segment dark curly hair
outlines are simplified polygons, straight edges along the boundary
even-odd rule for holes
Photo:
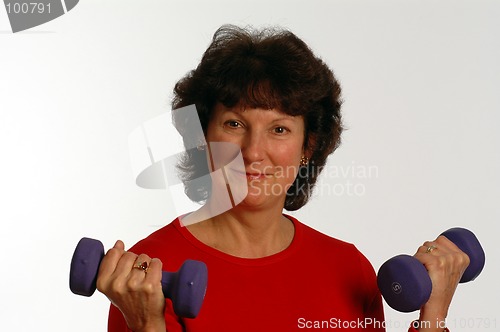
[[[288,210],[297,210],[307,202],[320,172],[324,166],[327,158],[340,144],[341,133],[343,129],[341,121],[341,89],[332,72],[322,60],[316,57],[307,45],[293,33],[284,29],[270,28],[259,30],[226,25],[219,28],[215,33],[212,41],[196,69],[192,70],[175,85],[172,106],[173,110],[190,105],[195,105],[205,135],[215,105],[218,101],[227,107],[239,105],[250,108],[278,109],[288,115],[304,117],[305,127],[304,149],[310,153],[308,166],[302,166],[293,185],[288,190],[284,208]],[[201,169],[200,165],[206,165],[205,153],[194,149],[189,149],[178,165],[185,183],[208,173],[208,168]],[[194,188],[186,185],[185,192],[191,200],[201,202],[209,197],[210,187]],[[186,120],[180,112],[173,112],[173,122],[181,133]],[[185,146],[192,146],[197,144],[188,140],[196,139],[183,134]]]

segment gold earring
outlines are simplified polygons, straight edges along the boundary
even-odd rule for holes
[[[307,165],[309,161],[309,159],[307,157],[303,156],[302,156],[300,160],[300,166],[307,166]]]

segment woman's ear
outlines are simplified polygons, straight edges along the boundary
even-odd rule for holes
[[[316,148],[317,136],[315,135],[309,134],[306,138],[303,150],[303,154],[306,158],[310,160]]]

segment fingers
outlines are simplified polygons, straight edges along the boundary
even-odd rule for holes
[[[143,287],[152,288],[145,283],[155,283],[161,287],[161,270],[162,264],[159,259],[152,259],[146,254],[137,255],[134,253],[125,251],[123,241],[117,241],[113,247],[106,254],[101,262],[98,274],[97,285],[97,289],[106,295],[111,299],[117,294],[122,294],[133,291],[139,291]]]
[[[162,287],[161,283],[162,275],[162,263],[158,258],[153,258],[150,262],[147,273],[145,274],[143,286],[145,291],[152,294],[156,291],[161,291]]]
[[[131,254],[134,256],[132,257],[123,258],[119,263],[119,267],[117,267],[117,274],[123,277],[126,281],[127,286],[128,290],[133,291],[140,290],[141,286],[145,279],[149,270],[149,267],[151,259],[150,257],[144,254],[139,255]]]
[[[426,241],[418,248],[414,257],[420,261],[428,271],[432,284],[432,291],[429,300],[421,310],[421,314],[430,315],[432,320],[443,320],[447,315],[450,304],[456,288],[460,279],[469,263],[469,259],[467,255],[460,250],[456,245],[444,236],[440,236],[433,241]]]
[[[162,264],[161,260],[157,259],[158,258],[154,258],[150,260],[150,262],[146,276],[146,279],[151,282],[155,282],[160,281],[161,283],[161,278]]]
[[[109,249],[105,256],[103,258],[100,264],[98,275],[98,279],[106,279],[114,272],[116,267],[124,252],[124,245],[122,241],[118,240],[115,244],[113,248]]]
[[[127,252],[122,241],[117,241],[114,246],[107,253],[101,262],[97,282],[97,289],[108,297],[111,302],[121,311],[129,328],[134,331],[151,330],[150,327],[155,326],[154,330],[165,330],[164,323],[164,317],[165,299],[162,290],[161,280],[162,274],[161,272],[162,264],[159,259],[151,259],[148,255],[144,254],[137,255],[131,252]]]
[[[121,273],[126,274],[128,271],[131,275],[135,275],[144,276],[148,271],[151,259],[150,257],[144,254],[138,255],[131,253],[130,257],[123,257],[119,264],[117,268]]]
[[[418,248],[417,253],[430,253],[434,251],[435,250],[439,249],[443,252],[447,252],[451,250],[458,251],[459,249],[450,241],[446,238],[442,236],[441,236],[436,239],[437,240],[431,241],[427,241],[423,243],[423,245]]]
[[[465,269],[468,265],[470,261],[467,255],[463,252],[450,240],[443,236],[439,236],[436,240],[423,242],[423,245],[418,248],[416,253],[414,256],[427,267],[431,262],[440,266],[446,265],[453,265],[459,268]]]
[[[123,241],[119,240],[117,240],[113,248],[115,248],[119,250],[124,250],[125,247]]]

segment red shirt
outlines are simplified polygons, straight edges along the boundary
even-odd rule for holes
[[[177,219],[136,244],[130,251],[139,254],[144,253],[162,260],[164,271],[177,271],[185,259],[193,259],[205,262],[208,268],[208,285],[205,299],[199,314],[195,319],[187,319],[176,316],[168,299],[165,315],[166,325],[169,332],[185,331],[192,332],[227,332],[301,331],[305,330],[328,331],[340,329],[352,331],[385,331],[382,300],[376,284],[376,276],[370,263],[354,246],[323,234],[301,223],[292,217],[286,216],[293,222],[295,229],[294,239],[288,248],[271,256],[255,259],[238,258],[224,253],[206,245],[195,238]],[[119,310],[111,304],[108,326],[110,332],[124,332],[129,331]]]

